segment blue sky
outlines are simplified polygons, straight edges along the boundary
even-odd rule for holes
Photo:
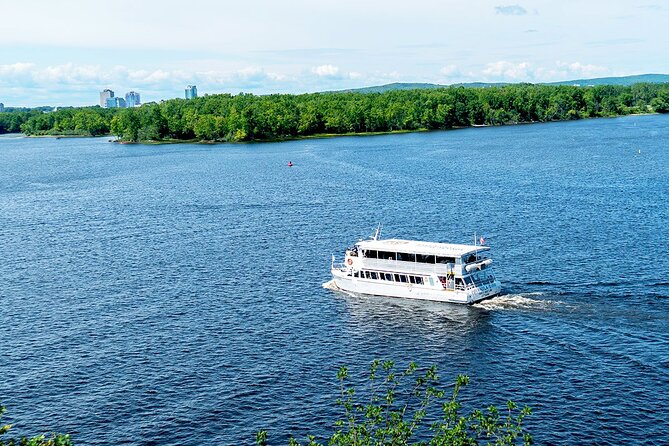
[[[650,0],[516,1],[386,0],[248,0],[242,1],[216,0],[114,0],[25,0],[4,6],[0,18],[0,101],[9,106],[65,105],[96,105],[100,89],[112,88],[119,96],[132,89],[141,93],[143,102],[183,96],[185,85],[197,84],[199,93],[298,93],[351,88],[398,82],[426,82],[446,84],[475,81],[544,82],[581,78],[648,73],[669,73],[669,1]]]

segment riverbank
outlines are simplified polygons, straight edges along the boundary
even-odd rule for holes
[[[328,133],[322,133],[310,135],[302,135],[291,137],[286,136],[282,137],[237,141],[203,140],[195,138],[187,139],[181,139],[169,138],[161,140],[149,140],[125,141],[111,134],[94,136],[99,137],[116,138],[108,142],[123,144],[160,145],[185,144],[204,144],[208,145],[229,144],[268,143],[318,139],[324,139],[340,137],[359,137],[400,134],[452,130],[460,130],[470,128],[479,128],[528,125],[547,123],[540,121],[527,121],[525,122],[517,122],[498,124],[494,125],[488,124],[483,124],[464,126],[456,126],[446,129],[432,129],[422,128],[411,130],[401,130],[366,132]],[[630,116],[635,116],[656,115],[661,114],[656,112],[646,112],[644,113],[631,113],[622,115],[608,116],[600,116],[585,118],[565,120],[548,121],[554,123],[569,121],[603,119],[612,119]],[[77,135],[37,135],[31,136],[23,135],[24,137],[35,138],[81,138],[87,136]]]
[[[161,144],[179,142],[274,142],[308,138],[325,138],[335,136],[359,136],[472,127],[567,121],[600,117],[612,117],[653,112],[669,113],[669,84],[641,84],[630,86],[612,86],[590,87],[532,85],[522,84],[485,88],[452,87],[426,90],[401,90],[382,93],[357,93],[349,92],[294,95],[284,94],[257,96],[246,94],[232,95],[212,95],[191,100],[174,99],[129,109],[103,109],[99,107],[64,109],[49,113],[26,115],[19,128],[28,135],[71,136],[113,134],[123,141]],[[3,128],[17,128],[15,123]]]

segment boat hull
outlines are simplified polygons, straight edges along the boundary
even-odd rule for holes
[[[337,288],[341,290],[354,293],[434,301],[451,303],[470,304],[495,296],[501,292],[501,285],[498,280],[485,286],[464,290],[447,290],[439,286],[419,285],[415,284],[390,282],[352,277],[347,272],[336,269],[332,269],[333,280]]]

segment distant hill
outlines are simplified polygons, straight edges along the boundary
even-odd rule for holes
[[[443,85],[427,83],[393,83],[385,85],[366,87],[361,88],[342,90],[338,91],[345,92],[370,93],[380,93],[389,91],[402,90],[426,89],[430,89],[443,88],[447,86]]]
[[[578,85],[583,86],[606,85],[621,85],[626,86],[638,83],[669,83],[669,75],[665,74],[643,74],[641,75],[636,75],[617,77],[610,77],[586,79],[567,80],[540,84],[547,85]],[[427,83],[394,83],[378,86],[365,87],[356,89],[341,90],[344,92],[377,93],[399,90],[428,89],[445,88],[455,86],[462,86],[468,88],[474,88],[495,87],[509,85],[511,83],[499,83],[471,82],[446,85]]]
[[[402,90],[429,89],[446,88],[452,86],[462,86],[472,88],[477,88],[508,85],[508,83],[492,83],[474,82],[470,83],[446,85],[427,83],[394,83],[378,86],[366,87],[354,89],[342,90],[340,91],[345,92],[372,93],[380,93],[389,91]]]
[[[635,75],[619,77],[610,77],[587,79],[581,79],[548,83],[548,85],[579,85],[583,86],[596,85],[620,85],[627,86],[638,83],[669,83],[669,75],[665,74],[642,74],[640,75]]]

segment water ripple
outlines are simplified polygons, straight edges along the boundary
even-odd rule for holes
[[[0,396],[16,432],[71,432],[77,444],[251,444],[258,429],[267,429],[273,444],[286,444],[289,436],[327,435],[338,413],[336,370],[344,364],[361,384],[372,358],[437,365],[446,384],[461,372],[470,375],[473,383],[462,392],[465,408],[478,408],[512,399],[535,408],[527,423],[538,444],[662,444],[669,424],[669,302],[665,272],[669,270],[669,245],[659,242],[669,220],[669,153],[666,149],[669,116],[647,116],[539,125],[249,145],[175,145],[163,148],[108,144],[105,139],[46,139],[0,138],[0,277],[0,340]],[[368,235],[380,220],[391,237],[464,242],[483,232],[492,247],[504,294],[471,306],[348,294],[329,289],[329,257]],[[635,157],[627,146],[644,146],[643,157]],[[287,158],[299,168],[287,169]]]

